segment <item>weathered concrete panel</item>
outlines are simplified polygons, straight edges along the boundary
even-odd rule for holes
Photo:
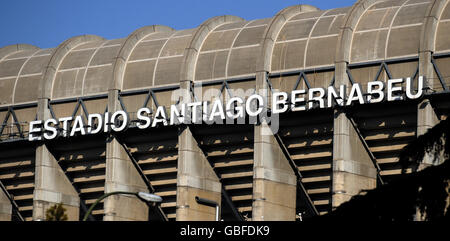
[[[272,71],[277,71],[285,69],[289,69],[302,68],[304,64],[305,49],[307,41],[305,40],[299,40],[301,41],[296,41],[284,43],[276,43],[273,50],[272,61],[271,59],[272,67],[271,65]]]
[[[74,70],[59,72],[56,75],[52,90],[52,97],[56,99],[56,98],[71,97],[81,95],[82,91],[82,85],[84,74],[86,70],[84,69],[78,69]]]
[[[113,63],[113,62],[117,56],[118,53],[120,49],[120,46],[108,47],[103,46],[102,48],[98,49],[94,56],[93,55],[92,59],[90,63],[90,66],[102,65],[107,64]]]
[[[95,51],[95,49],[88,49],[90,50],[86,50],[71,52],[68,53],[61,64],[60,67],[61,70],[66,69],[76,68],[83,67],[87,66],[89,60]]]
[[[228,61],[228,76],[231,76],[247,74],[252,74],[255,72],[256,66],[256,57],[258,54],[259,47],[247,47],[249,48],[233,49],[231,52],[230,58]]]
[[[153,77],[156,60],[150,60],[148,61],[136,62],[132,63],[128,63],[125,72],[124,77],[123,90],[132,89],[143,87],[152,86],[153,81]]]
[[[420,36],[421,26],[413,26],[411,27],[407,27],[395,29],[391,29],[387,49],[387,57],[394,57],[408,55],[416,55],[419,48],[419,40],[421,39],[416,36]]]
[[[204,42],[202,46],[201,51],[207,51],[225,49],[230,48],[236,36],[239,32],[240,31],[236,29],[236,30],[223,31],[219,32],[214,32],[210,33]]]
[[[42,73],[43,69],[48,62],[50,58],[50,55],[45,55],[47,56],[32,57],[27,61],[21,72],[21,75],[34,74],[38,73]],[[41,54],[40,52],[39,55]]]
[[[130,61],[137,60],[152,58],[157,58],[161,49],[166,42],[168,40],[164,39],[162,40],[158,40],[143,42],[139,43],[134,49],[132,53],[129,58]]]
[[[383,59],[385,56],[386,45],[386,41],[388,30],[380,30],[382,31],[377,31],[358,33],[354,34],[351,56],[351,62],[362,62],[370,60]]]
[[[9,104],[13,103],[12,102],[13,91],[16,79],[17,78],[10,78],[8,79],[4,79],[0,80],[0,89],[2,93],[0,96],[0,105]]]

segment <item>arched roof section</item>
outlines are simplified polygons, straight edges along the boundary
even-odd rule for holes
[[[132,90],[146,88],[156,86],[163,86],[179,84],[180,69],[184,56],[185,49],[191,40],[196,29],[190,29],[168,32],[169,31],[152,34],[142,39],[132,52],[126,64],[122,90]]]
[[[365,6],[363,13],[354,28],[352,33],[344,34],[345,36],[352,36],[351,41],[346,40],[348,37],[344,38],[343,45],[351,44],[351,47],[341,51],[348,51],[348,62],[353,63],[418,56],[422,29],[426,18],[434,2],[431,0],[409,0],[375,1],[368,0],[360,3]],[[341,56],[346,54],[344,52]]]
[[[242,22],[246,20],[239,17],[229,15],[220,16],[211,18],[207,20],[198,27],[191,41],[185,50],[184,57],[182,64],[180,76],[180,80],[193,80],[194,78],[195,65],[198,60],[198,55],[201,48],[203,44],[209,35],[217,28],[225,24],[230,23]]]
[[[205,81],[217,79],[234,78],[254,75],[256,70],[256,60],[259,56],[261,40],[265,30],[271,19],[267,18],[250,21],[237,21],[220,25],[210,32],[199,49],[199,51],[195,67],[194,78],[195,81]]]
[[[0,106],[31,102],[35,102],[37,99],[37,94],[36,90],[39,85],[39,81],[41,77],[41,70],[48,60],[48,57],[51,50],[45,49],[42,50],[35,46],[24,44],[17,44],[4,47],[0,49],[0,94]]]
[[[40,85],[40,98],[48,98],[46,99],[71,97],[81,95],[82,91],[82,83],[80,76],[85,74],[80,73],[80,67],[88,63],[91,56],[85,53],[88,48],[91,51],[101,45],[105,40],[100,37],[92,35],[83,35],[71,38],[65,41],[61,44],[52,52],[50,60],[44,70]]]
[[[430,9],[429,14],[427,14],[424,25],[422,29],[422,34],[420,42],[420,52],[426,52],[424,51],[435,52],[435,43],[437,30],[441,15],[446,6],[448,2],[447,0],[436,0],[432,3],[432,7]]]
[[[277,72],[304,69],[312,69],[324,67],[333,66],[335,62],[336,48],[340,31],[342,25],[350,8],[347,8],[340,8],[322,11],[303,11],[293,16],[288,20],[284,24],[275,40],[271,61],[271,72]]]
[[[109,88],[122,90],[123,86],[125,71],[127,64],[130,59],[133,60],[141,59],[151,57],[155,57],[155,47],[151,41],[145,41],[151,39],[155,39],[159,37],[164,37],[170,35],[174,30],[171,28],[166,26],[158,25],[152,25],[150,26],[146,26],[138,29],[128,36],[121,46],[113,65],[113,74]],[[127,83],[127,85],[134,85],[131,83]],[[132,79],[126,79],[132,82]],[[151,35],[154,38],[150,38]],[[136,82],[135,85],[139,85]]]
[[[274,46],[277,38],[281,30],[284,26],[286,22],[296,15],[300,13],[307,12],[320,11],[320,9],[310,5],[295,5],[284,9],[277,13],[271,20],[266,29],[262,39],[260,55],[257,60],[257,71],[271,71],[271,59]]]

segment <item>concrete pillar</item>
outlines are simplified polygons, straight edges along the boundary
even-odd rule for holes
[[[68,220],[75,221],[79,220],[79,212],[80,200],[78,194],[61,168],[54,157],[45,144],[39,145],[36,150],[36,162],[35,183],[35,187],[33,201],[33,220],[45,220],[47,210],[52,206],[59,203],[62,203],[68,217]]]
[[[0,221],[11,221],[12,215],[12,205],[6,194],[1,190],[0,191]]]
[[[334,119],[333,148],[333,164],[332,187],[333,192],[332,197],[332,208],[334,209],[344,202],[348,201],[352,196],[357,195],[362,189],[372,189],[376,187],[376,176],[377,172],[368,154],[364,148],[355,130],[343,111],[339,110],[335,110]]]
[[[105,185],[105,193],[115,192],[115,191],[138,192],[142,191],[147,192],[149,191],[145,183],[142,179],[129,157],[126,151],[116,138],[112,137],[106,144],[106,162]],[[104,221],[148,221],[148,208],[147,204],[138,199],[136,196],[118,195],[114,195],[106,198],[104,202],[104,208],[105,212]],[[111,114],[119,109],[118,94],[119,94],[118,90],[110,90],[108,98],[108,110]]]
[[[253,196],[252,217],[252,221],[294,221],[296,216],[296,186],[297,182],[296,177],[293,171],[274,136],[266,123],[255,127],[254,156]]]
[[[36,147],[35,168],[35,186],[33,200],[33,220],[45,220],[47,210],[52,206],[61,202],[66,209],[66,212],[68,219],[74,221],[79,220],[79,212],[80,200],[78,194],[65,174],[48,148],[46,144],[41,144]],[[39,99],[38,108],[38,119],[43,120],[51,118],[48,108],[48,99]]]
[[[435,77],[434,68],[431,61],[432,56],[433,52],[432,51],[434,43],[434,36],[429,36],[424,33],[422,39],[421,50],[419,54],[419,76],[425,76],[426,80],[424,84],[425,93],[430,93],[434,85]],[[433,127],[439,123],[439,119],[431,103],[430,99],[425,98],[418,104],[417,111],[417,131],[416,136],[418,137],[426,133],[429,129]],[[433,163],[433,157],[425,155],[424,159],[420,165],[418,169],[420,170],[436,163]],[[426,17],[426,25],[435,28],[437,27],[436,20],[434,17]],[[426,32],[431,30],[422,30]]]
[[[220,205],[221,201],[221,184],[219,179],[194,138],[190,129],[188,126],[180,126],[177,175],[177,202],[176,221],[211,221],[215,220],[215,208],[198,204],[195,200],[196,196],[203,198],[212,200],[216,202]]]
[[[105,193],[108,193],[117,191],[136,192],[148,192],[148,188],[136,169],[122,145],[114,137],[107,143],[106,150],[106,156]],[[113,195],[105,199],[104,206],[105,212],[104,221],[148,221],[148,208],[147,204],[138,199],[136,196],[118,195]]]
[[[274,136],[273,132],[267,122],[263,121],[260,125],[255,125],[254,130],[254,158],[253,181],[252,221],[287,220],[294,221],[296,213],[296,186],[297,182],[296,177],[293,171]],[[256,85],[257,93],[261,95],[269,105],[268,98],[270,89],[266,81],[266,71],[258,71],[256,78]],[[276,125],[280,124],[274,117],[271,124]],[[278,131],[278,126],[273,126],[274,131]]]
[[[195,200],[196,196],[203,198],[212,200],[221,205],[221,185],[220,180],[217,176],[197,142],[193,136],[189,126],[180,124],[178,138],[179,146],[178,153],[177,176],[177,188],[176,205],[177,203],[176,218],[177,221],[210,221],[215,220],[215,208],[198,204]],[[192,99],[190,91],[191,80],[180,81],[180,96],[181,97],[180,103],[189,103]],[[187,123],[191,114],[190,111],[186,113]]]
[[[436,125],[439,121],[438,117],[435,112],[433,108],[429,99],[424,99],[418,104],[417,121],[417,136],[425,134],[429,128],[431,128]],[[419,54],[419,76],[426,76],[424,83],[425,93],[430,93],[433,91],[429,91],[434,87],[434,79],[435,75],[434,73],[434,69],[431,62],[432,54],[432,50],[425,50]]]
[[[333,139],[333,163],[332,186],[333,193],[332,196],[332,207],[333,209],[349,199],[354,195],[358,194],[360,190],[376,188],[376,170],[352,125],[342,110],[335,110],[334,116]],[[377,0],[362,0],[353,5],[345,19],[338,40],[335,62],[335,86],[339,86],[344,84],[350,87],[350,82],[346,72],[350,56],[353,33],[360,18],[366,11]]]

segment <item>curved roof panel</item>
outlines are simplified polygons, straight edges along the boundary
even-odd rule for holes
[[[334,64],[336,48],[325,48],[322,46],[336,46],[341,25],[349,8],[340,8],[326,11],[303,12],[294,16],[285,23],[276,39],[273,51],[271,63],[271,68],[274,72],[286,70],[311,68],[329,66]]]
[[[178,83],[181,62],[183,57],[184,50],[188,44],[192,37],[194,29],[185,30],[170,32],[161,32],[153,33],[143,39],[136,45],[127,62],[123,82],[123,90],[146,88],[158,85],[168,85]]]
[[[208,80],[230,78],[254,74],[256,69],[256,58],[260,50],[260,43],[270,18],[250,21],[242,21],[224,24],[211,31],[202,45],[199,52],[195,69],[195,81],[203,81]]]
[[[16,51],[4,57],[0,62],[0,87],[1,91],[0,100],[0,105],[10,105],[20,103],[32,102],[37,100],[37,94],[36,90],[39,89],[39,85],[43,70],[49,59],[52,49],[32,49],[30,50]]]
[[[58,67],[54,81],[52,91],[52,98],[57,99],[87,95],[106,93],[108,86],[108,82],[112,75],[112,65],[124,40],[120,39],[119,41],[104,40],[96,41],[92,41],[80,44],[67,53]]]
[[[432,0],[393,0],[391,1],[383,1],[373,4],[361,17],[353,35],[350,57],[352,63],[403,57],[418,55],[420,44],[420,36],[423,24],[427,13],[432,4]]]

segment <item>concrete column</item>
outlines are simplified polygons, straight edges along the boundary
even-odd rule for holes
[[[254,147],[253,190],[252,221],[287,220],[294,221],[296,213],[296,186],[297,182],[296,177],[293,171],[274,136],[270,127],[265,121],[260,125],[255,125],[254,130]],[[257,87],[257,93],[262,95],[270,107],[269,98],[268,99],[270,89],[266,83],[266,71],[259,71],[256,77]],[[277,120],[273,119],[271,124],[278,124]]]
[[[2,191],[0,189],[0,221],[11,221],[12,215],[12,205],[6,194]]]
[[[417,115],[417,132],[416,136],[418,137],[426,133],[429,129],[433,127],[439,123],[439,119],[431,103],[430,99],[425,98],[418,104]],[[426,46],[428,49],[423,50],[419,55],[419,76],[426,76],[426,80],[424,84],[424,88],[426,88],[426,93],[430,92],[434,85],[434,69],[431,62],[432,52],[430,47]],[[427,167],[437,163],[433,163],[433,157],[425,155],[423,162],[420,164],[418,169],[421,170]],[[434,18],[427,18],[433,20],[434,22]]]
[[[333,148],[333,164],[332,187],[333,192],[332,197],[332,208],[334,209],[344,202],[348,201],[352,196],[357,195],[362,189],[372,189],[376,187],[376,176],[377,172],[368,154],[364,148],[355,130],[343,111],[335,110],[334,119]]]
[[[78,194],[61,168],[54,157],[45,144],[39,145],[36,150],[36,162],[35,183],[35,187],[33,201],[33,220],[42,219],[40,220],[45,220],[47,210],[52,206],[59,203],[62,203],[68,217],[68,220],[75,221],[79,220],[79,212],[80,200]]]
[[[271,131],[266,123],[255,127],[254,160],[253,193],[252,221],[294,221],[296,214],[296,177],[289,163],[272,133],[268,134]]]
[[[220,181],[197,142],[193,136],[189,126],[185,125],[180,125],[178,138],[179,142],[177,172],[177,200],[176,221],[210,221],[215,220],[215,208],[203,205],[199,205],[195,200],[196,196],[203,198],[212,200],[221,205],[221,185]],[[181,103],[187,103],[191,101],[190,89],[191,81],[187,80],[185,81],[180,81],[180,94],[182,97]],[[190,113],[186,113],[188,118]]]
[[[148,192],[148,188],[140,176],[122,145],[114,138],[107,143],[106,150],[106,162],[105,185],[105,193],[115,192],[115,191],[138,192]],[[138,199],[136,196],[118,195],[113,195],[105,199],[104,206],[105,212],[104,221],[148,221],[148,208],[147,204]]]
[[[77,192],[57,162],[57,161],[45,144],[41,144],[36,147],[35,168],[35,186],[33,200],[33,220],[41,219],[45,221],[46,212],[50,207],[61,202],[66,209],[67,218],[74,221],[79,220],[79,212],[80,200]],[[48,99],[39,99],[38,108],[38,119],[43,120],[51,118],[48,108]]]
[[[344,202],[348,201],[352,196],[357,195],[362,189],[372,189],[376,187],[376,177],[377,171],[350,121],[343,110],[336,109],[334,113],[333,142],[333,163],[332,186],[332,210]],[[336,69],[335,72],[335,86],[347,85],[347,92],[350,88],[350,81],[347,74],[347,57],[335,62]],[[345,28],[342,34],[348,35],[350,30]],[[345,50],[342,50],[344,55],[346,54]]]
[[[123,146],[114,138],[112,136],[106,144],[106,162],[105,185],[105,193],[115,192],[116,191],[137,192],[141,191],[148,192],[148,189],[145,183],[134,166]],[[141,201],[136,196],[114,195],[106,198],[104,202],[104,208],[105,212],[104,221],[148,221],[148,208],[147,204]],[[118,94],[119,94],[118,90],[110,90],[108,98],[108,110],[111,114],[119,109]]]
[[[221,201],[221,184],[219,179],[194,138],[188,126],[180,126],[179,140],[177,184],[177,202],[176,221],[211,221],[215,220],[215,208],[196,203],[195,198],[197,196],[203,198],[212,200],[216,202],[220,205]]]

